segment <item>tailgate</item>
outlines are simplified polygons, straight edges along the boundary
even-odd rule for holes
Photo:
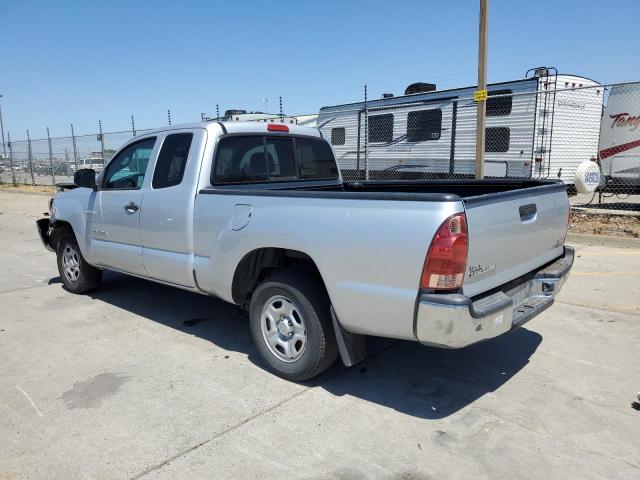
[[[463,285],[463,294],[473,296],[509,282],[541,266],[562,255],[564,240],[568,222],[569,207],[565,184],[560,183],[471,197],[464,200],[469,236],[468,262]]]

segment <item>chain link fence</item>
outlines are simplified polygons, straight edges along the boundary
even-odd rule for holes
[[[514,82],[490,86],[486,107],[484,174],[486,178],[559,179],[569,186],[572,206],[579,207],[640,211],[640,82],[603,85],[579,77],[556,75],[542,75]],[[457,179],[474,177],[476,168],[476,124],[477,106],[472,97],[474,88],[439,91],[432,91],[428,83],[424,91],[400,96],[385,94],[382,98],[368,99],[365,94],[361,102],[324,107],[317,113],[306,115],[259,115],[254,121],[291,123],[317,127],[331,143],[344,178],[349,180]],[[39,185],[73,181],[73,173],[80,168],[92,168],[99,172],[121,145],[147,130],[103,132],[101,124],[95,134],[32,138],[31,131],[24,140],[10,140],[6,143],[8,156],[0,161],[0,182]],[[232,121],[245,119],[239,116],[220,119]]]
[[[60,137],[31,138],[31,134],[27,131],[27,139],[15,141],[10,138],[7,142],[7,157],[0,162],[0,183],[12,183],[20,185],[51,185],[64,182],[72,182],[75,170],[82,168],[92,168],[99,172],[119,148],[133,137],[133,131],[124,131]],[[137,130],[136,135],[142,134],[146,130]]]
[[[489,91],[486,107],[484,177],[501,179],[558,179],[568,185],[572,206],[640,211],[640,83],[602,85],[576,77],[551,76],[535,78],[492,87]],[[370,180],[451,179],[474,178],[476,171],[476,134],[477,104],[473,99],[473,88],[398,96],[386,95],[382,98],[320,109],[317,125],[331,143],[344,178],[348,180]]]

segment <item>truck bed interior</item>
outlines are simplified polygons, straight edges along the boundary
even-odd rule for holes
[[[453,194],[462,198],[478,196],[487,194],[504,192],[551,185],[562,185],[560,181],[552,180],[510,179],[487,179],[483,180],[467,179],[461,180],[451,180],[401,181],[345,182],[341,185],[309,186],[299,186],[294,190],[308,190],[379,193],[387,192],[392,193],[408,193]]]
[[[359,181],[307,181],[231,184],[203,189],[199,194],[219,194],[290,197],[315,197],[372,200],[437,201],[459,201],[473,198],[480,199],[489,194],[500,195],[500,196],[525,194],[527,189],[536,188],[566,190],[566,185],[558,180],[500,179],[454,179],[456,180]]]

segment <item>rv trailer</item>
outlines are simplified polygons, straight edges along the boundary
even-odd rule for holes
[[[317,126],[332,144],[338,163],[344,175],[361,179],[454,178],[474,177],[475,171],[475,153],[476,105],[472,99],[476,86],[436,91],[434,84],[419,83],[410,85],[403,96],[384,94],[383,98],[362,102],[320,108]],[[603,100],[603,90],[598,82],[579,76],[558,74],[555,68],[539,67],[528,72],[523,79],[489,85],[486,111],[485,177],[559,178],[569,185],[574,184],[577,166],[597,156],[599,131]]]
[[[600,137],[599,157],[605,184],[599,189],[604,192],[623,193],[640,193],[640,82],[623,84],[613,86],[608,96],[606,106],[602,118]]]

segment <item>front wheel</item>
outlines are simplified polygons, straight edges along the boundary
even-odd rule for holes
[[[279,272],[266,279],[255,291],[251,299],[250,312],[250,324],[253,340],[262,358],[275,373],[290,380],[299,381],[307,380],[316,376],[331,366],[337,358],[338,351],[330,313],[330,303],[321,281],[314,276],[305,272],[292,270]]]
[[[66,232],[60,239],[57,246],[57,262],[59,274],[63,284],[71,293],[82,294],[88,292],[97,288],[101,281],[102,275],[102,271],[88,264],[81,253],[74,236]]]

